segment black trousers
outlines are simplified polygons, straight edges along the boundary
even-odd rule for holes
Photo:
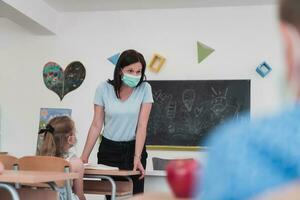
[[[135,149],[135,140],[131,141],[122,142],[118,142],[110,140],[102,136],[102,139],[99,148],[97,156],[98,158],[98,164],[104,164],[110,166],[117,167],[120,169],[128,170],[132,170],[133,169],[133,165]],[[142,193],[144,192],[144,179],[139,180],[139,176],[132,176],[133,186],[133,194]],[[146,164],[147,154],[145,146],[144,146],[141,157],[141,162],[144,168],[145,170],[146,168]],[[120,177],[112,177],[116,180],[121,180]],[[110,199],[110,196],[106,196],[107,199]]]

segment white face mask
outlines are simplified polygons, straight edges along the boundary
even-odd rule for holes
[[[288,78],[286,74],[285,73],[283,78],[282,76],[281,93],[281,97],[283,101],[284,104],[293,105],[299,100],[300,80],[300,34],[297,29],[293,26],[289,25],[285,25],[286,31],[291,41],[292,47],[292,56],[293,60],[290,61],[292,66],[290,66],[292,69],[290,80],[288,80]]]

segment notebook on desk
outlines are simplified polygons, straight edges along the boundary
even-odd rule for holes
[[[107,165],[101,164],[97,164],[85,163],[84,166],[85,169],[93,169],[108,170],[119,170],[119,168],[117,167],[112,167]]]

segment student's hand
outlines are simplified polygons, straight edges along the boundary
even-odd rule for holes
[[[134,166],[133,171],[139,170],[141,172],[141,176],[138,178],[140,179],[144,178],[145,174],[145,171],[143,166],[139,158],[138,157],[134,157]]]

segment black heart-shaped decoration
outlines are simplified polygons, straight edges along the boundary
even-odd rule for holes
[[[65,95],[70,92],[74,90],[80,86],[84,80],[86,75],[86,71],[82,63],[78,61],[73,61],[75,62],[70,63],[66,68],[64,72],[60,65],[54,62],[49,62],[45,64],[43,71],[43,79],[46,86],[49,89],[56,93],[60,98],[61,101]]]

